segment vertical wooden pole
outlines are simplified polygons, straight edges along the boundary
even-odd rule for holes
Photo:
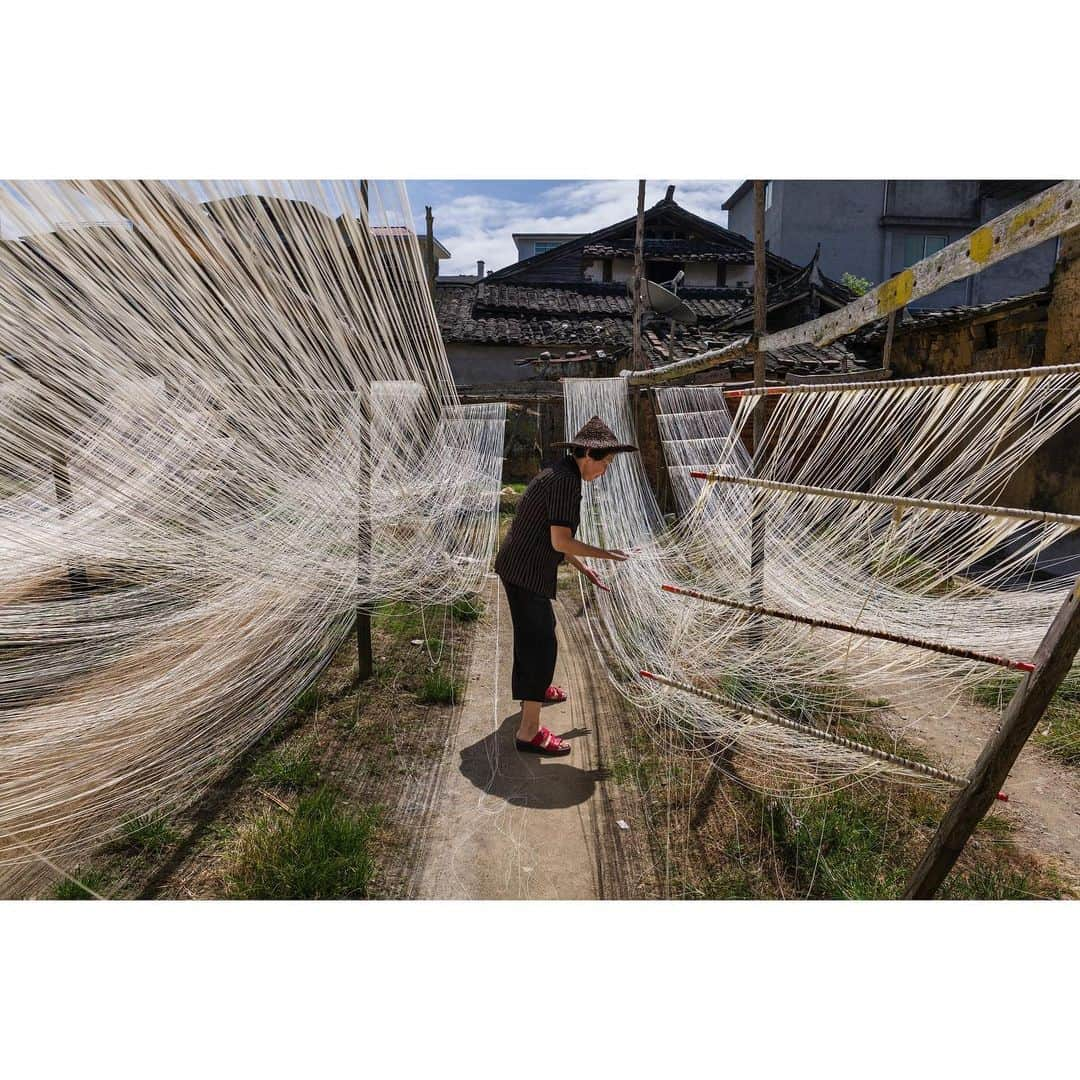
[[[67,458],[63,450],[58,446],[54,446],[50,453],[55,492],[60,518],[66,517],[69,511],[68,505],[71,499],[71,484]],[[85,567],[74,561],[68,568],[68,577],[71,593],[76,594],[88,591],[89,584]]]
[[[431,206],[425,206],[426,220],[426,242],[427,240],[425,267],[430,291],[434,294],[435,284],[437,273],[437,262],[434,249],[433,215]]]
[[[766,332],[767,294],[767,270],[764,233],[765,199],[765,181],[754,180],[754,321],[753,328],[756,350],[754,354],[754,385],[762,388],[765,384],[765,356],[760,343]],[[752,497],[750,570],[750,603],[763,605],[764,597],[765,522],[763,505],[764,493],[756,488]],[[753,451],[756,456],[762,443],[765,423],[765,395],[759,395],[753,414]],[[760,630],[760,620],[755,620],[753,627],[755,634]]]
[[[986,744],[970,775],[968,782],[955,799],[908,883],[904,899],[931,899],[955,863],[975,828],[992,805],[1020,752],[1037,725],[1052,697],[1068,673],[1080,647],[1080,584],[1078,580],[1044,637],[1034,657],[1035,670],[1026,675],[1011,699],[999,728]]]
[[[895,309],[890,312],[888,318],[886,336],[884,344],[882,366],[885,375],[889,376],[891,372],[891,352],[893,341],[896,321],[899,314],[899,310]]]
[[[631,369],[636,370],[643,370],[645,366],[641,339],[642,303],[642,294],[644,278],[643,257],[644,225],[644,209],[646,180],[639,180],[638,185],[637,210],[635,235],[632,310],[632,350]]]
[[[372,474],[370,436],[371,412],[369,387],[358,387],[357,401],[360,427],[360,451],[358,457],[358,549],[357,562],[358,586],[371,581],[371,535],[370,520],[371,478]],[[358,663],[358,682],[363,682],[373,674],[371,627],[372,604],[359,604],[356,609],[355,634]],[[361,180],[361,196],[364,206],[364,228],[370,228],[368,192],[368,180]],[[367,511],[367,522],[363,519]]]

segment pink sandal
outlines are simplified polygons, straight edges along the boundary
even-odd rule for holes
[[[547,688],[544,699],[545,703],[561,703],[568,700],[568,696],[563,688],[553,685]]]
[[[541,727],[535,737],[530,741],[515,739],[517,749],[521,752],[528,752],[551,756],[560,756],[570,753],[572,749],[570,744],[554,734],[547,728]]]

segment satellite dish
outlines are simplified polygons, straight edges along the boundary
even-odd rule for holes
[[[647,306],[656,313],[663,315],[683,325],[694,325],[697,321],[697,315],[691,308],[672,291],[657,283],[645,280],[645,301]]]

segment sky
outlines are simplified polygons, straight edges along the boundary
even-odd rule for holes
[[[637,180],[427,180],[406,182],[418,234],[425,231],[425,205],[432,205],[435,236],[453,255],[440,263],[440,274],[475,274],[477,260],[483,259],[488,270],[497,270],[517,260],[513,232],[590,232],[631,216],[636,212]],[[663,198],[668,184],[676,183],[675,200],[686,209],[724,225],[727,215],[720,206],[741,180],[686,181],[649,180],[646,191],[646,208]]]

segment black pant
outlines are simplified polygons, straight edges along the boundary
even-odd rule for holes
[[[534,592],[503,581],[512,619],[514,634],[514,660],[512,674],[512,695],[515,700],[542,702],[553,677],[557,654],[556,623],[551,600]]]

